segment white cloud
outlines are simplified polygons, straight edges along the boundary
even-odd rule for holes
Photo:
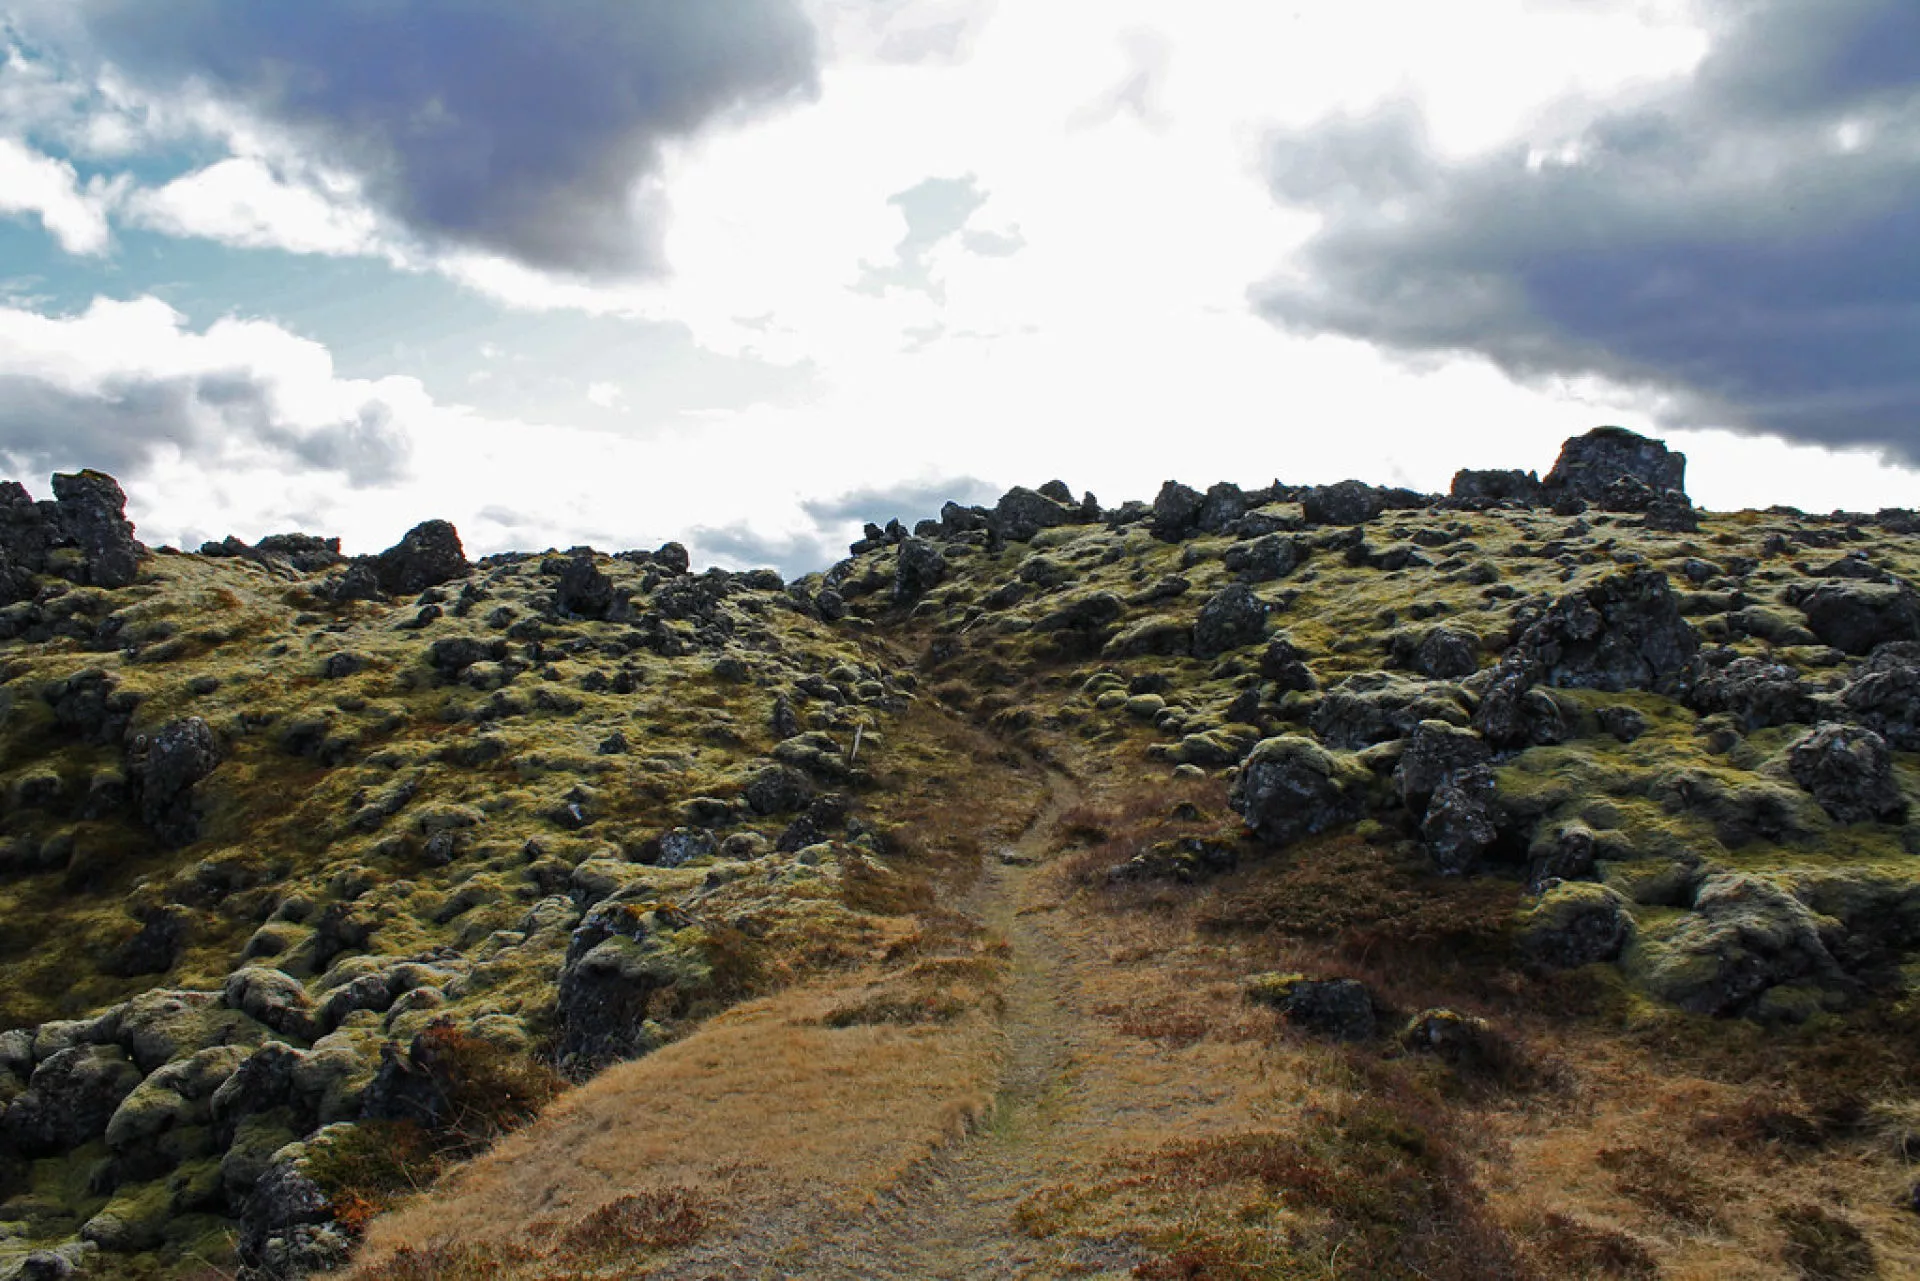
[[[610,382],[593,382],[586,388],[585,397],[588,402],[602,409],[615,409],[624,401],[624,392],[617,384]]]
[[[290,252],[346,256],[381,252],[384,242],[378,219],[349,181],[336,179],[330,190],[319,182],[297,183],[286,180],[259,157],[232,157],[179,177],[159,188],[136,191],[126,202],[125,217],[132,223],[164,234],[201,237],[244,248],[276,247]]]
[[[72,164],[47,156],[17,140],[0,137],[0,213],[35,215],[68,254],[97,255],[106,252],[111,242],[107,211],[122,194],[125,184],[95,177],[82,184]]]

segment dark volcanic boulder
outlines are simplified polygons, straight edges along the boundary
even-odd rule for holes
[[[636,901],[616,895],[593,906],[572,933],[560,977],[558,1004],[561,1031],[558,1048],[563,1067],[577,1071],[641,1053],[658,1043],[656,1031],[648,1026],[655,995],[676,988],[691,998],[711,977],[696,950],[676,945],[675,936],[691,928],[693,920],[675,907],[653,902],[650,894]]]
[[[1429,799],[1420,826],[1422,839],[1437,869],[1444,874],[1463,874],[1475,870],[1481,854],[1497,840],[1495,779],[1491,769],[1484,765],[1462,769],[1446,776]]]
[[[1828,723],[1819,726],[1794,742],[1788,753],[1789,768],[1795,780],[1839,823],[1904,820],[1908,806],[1893,776],[1891,758],[1885,740],[1871,730],[1855,726]]]
[[[1731,713],[1746,733],[1772,726],[1806,722],[1815,714],[1812,693],[1793,667],[1755,657],[1739,657],[1702,677],[1689,694],[1689,706],[1702,714]]]
[[[1480,640],[1478,636],[1458,629],[1436,626],[1423,637],[1411,656],[1413,669],[1434,679],[1455,679],[1473,674],[1479,667]]]
[[[134,539],[134,526],[124,518],[125,495],[113,477],[97,471],[87,470],[72,474],[55,474],[53,483],[61,541],[80,550],[84,559],[88,584],[108,588],[126,586],[134,581],[146,549]]]
[[[1788,592],[1788,601],[1806,613],[1809,627],[1821,641],[1851,654],[1862,655],[1887,642],[1920,640],[1920,598],[1908,584],[1841,580],[1831,580]]]
[[[1193,652],[1196,657],[1209,658],[1258,642],[1264,636],[1269,606],[1243,584],[1233,584],[1209,599],[1200,611],[1194,626]]]
[[[1228,570],[1251,584],[1280,578],[1291,572],[1308,557],[1308,545],[1302,540],[1275,533],[1236,544],[1225,551],[1222,561]]]
[[[1878,732],[1896,750],[1909,751],[1920,750],[1920,643],[1898,642],[1879,646],[1857,669],[1839,697],[1850,718]]]
[[[131,771],[138,782],[140,819],[169,844],[187,844],[197,836],[197,824],[192,805],[192,787],[212,772],[219,763],[219,747],[209,726],[199,717],[188,717],[168,723],[142,742],[136,741]]]
[[[443,520],[430,520],[414,527],[393,547],[375,557],[374,568],[381,590],[393,595],[411,595],[467,575],[471,569],[454,526]]]
[[[1603,426],[1565,442],[1555,465],[1542,484],[1550,498],[1565,495],[1603,505],[1610,485],[1625,476],[1657,495],[1667,490],[1684,491],[1685,455],[1668,449],[1663,443],[1616,426]]]
[[[1466,700],[1460,687],[1444,682],[1419,680],[1392,672],[1374,671],[1350,675],[1328,690],[1310,717],[1313,731],[1326,744],[1340,749],[1354,749],[1409,736],[1422,721],[1435,720],[1464,725],[1469,718]]]
[[[1549,887],[1525,917],[1518,932],[1521,949],[1539,962],[1557,968],[1571,968],[1616,959],[1633,936],[1634,922],[1627,899],[1610,888],[1590,882],[1562,882]]]
[[[1228,482],[1219,482],[1209,487],[1196,519],[1201,532],[1216,535],[1228,532],[1248,511],[1249,504],[1246,496],[1239,486]]]
[[[1373,781],[1370,772],[1348,755],[1331,752],[1306,737],[1288,735],[1264,740],[1245,758],[1231,791],[1230,804],[1257,836],[1277,846],[1359,819],[1366,809]]]
[[[1192,534],[1199,526],[1200,515],[1206,500],[1198,491],[1173,480],[1166,480],[1152,503],[1149,529],[1153,536],[1164,541],[1178,541]]]
[[[1389,509],[1415,509],[1426,505],[1427,498],[1410,490],[1372,486],[1357,480],[1345,480],[1331,485],[1314,487],[1305,491],[1300,500],[1304,517],[1310,524],[1349,525],[1364,524]]]
[[[1341,1041],[1361,1041],[1373,1038],[1377,1026],[1371,993],[1365,985],[1353,979],[1312,979],[1301,975],[1272,973],[1253,976],[1245,986],[1248,1000],[1278,1010],[1291,1025]]]
[[[122,1050],[113,1046],[80,1045],[59,1051],[40,1062],[23,1093],[8,1106],[0,1123],[0,1137],[27,1156],[47,1156],[66,1152],[105,1135],[108,1123],[117,1108],[141,1081],[141,1073]]]
[[[1450,489],[1450,498],[1476,503],[1492,503],[1515,501],[1531,506],[1540,505],[1544,502],[1544,488],[1536,473],[1531,471],[1462,469],[1455,474]]]
[[[607,619],[615,604],[615,587],[612,579],[596,566],[592,550],[581,548],[574,550],[558,564],[554,593],[555,608],[563,615],[595,619]]]
[[[1604,578],[1589,588],[1561,597],[1515,641],[1504,663],[1519,659],[1537,665],[1545,683],[1566,688],[1590,688],[1617,692],[1629,689],[1647,689],[1674,695],[1689,686],[1700,641],[1697,631],[1681,616],[1678,599],[1662,572],[1638,569]]]
[[[947,561],[939,549],[932,543],[916,537],[911,537],[900,543],[892,594],[895,603],[908,603],[944,580],[948,568]]]
[[[993,526],[1002,538],[1009,541],[1028,541],[1043,529],[1076,522],[1082,517],[1081,509],[1075,504],[1061,502],[1040,492],[1023,487],[1015,487],[1000,498],[993,512]]]
[[[1423,811],[1428,801],[1446,782],[1464,773],[1490,766],[1492,758],[1491,748],[1478,734],[1444,721],[1430,720],[1418,723],[1409,737],[1392,777],[1404,803],[1417,812]]]

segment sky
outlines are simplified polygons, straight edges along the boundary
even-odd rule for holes
[[[142,538],[176,546],[295,530],[340,536],[348,552],[377,551],[426,518],[452,519],[471,552],[688,544],[697,565],[823,569],[868,520],[915,519],[1056,478],[1109,504],[1152,496],[1162,481],[1321,484],[1349,477],[1443,492],[1458,467],[1550,468],[1562,439],[1608,422],[1659,436],[1689,455],[1688,491],[1705,507],[1920,508],[1920,5],[1910,0],[934,0],[337,0],[0,0],[0,470],[43,495],[51,472],[98,466],[120,478]]]

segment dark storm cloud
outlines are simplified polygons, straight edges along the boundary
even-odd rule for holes
[[[817,93],[815,35],[796,0],[579,0],[550,6],[517,0],[381,0],[377,2],[263,3],[259,0],[87,0],[87,25],[104,55],[149,85],[166,88],[197,79],[222,97],[295,130],[327,158],[365,175],[379,203],[425,237],[493,250],[534,266],[582,273],[658,271],[659,210],[634,207],[635,183],[656,171],[663,142],[692,134],[720,115]]]
[[[1434,152],[1417,109],[1402,103],[1271,137],[1266,172],[1275,197],[1324,215],[1289,274],[1257,285],[1252,296],[1261,313],[1291,330],[1345,334],[1406,354],[1480,353],[1521,379],[1600,375],[1670,396],[1676,423],[1767,431],[1825,445],[1872,445],[1920,462],[1920,164],[1920,6],[1909,0],[1724,0],[1709,56],[1686,82],[1586,112],[1577,129],[1454,163]]]
[[[410,449],[405,435],[392,424],[388,406],[372,400],[341,421],[313,426],[289,424],[274,411],[272,388],[246,374],[142,379],[116,378],[83,392],[24,375],[0,375],[0,453],[20,475],[93,466],[125,479],[139,476],[162,450],[213,466],[237,453],[264,451],[294,465],[343,473],[353,487],[380,485],[405,476]]]

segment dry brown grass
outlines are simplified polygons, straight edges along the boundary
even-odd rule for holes
[[[974,1013],[937,1026],[825,1025],[842,998],[838,985],[826,981],[745,1004],[715,1018],[689,1038],[638,1061],[616,1066],[563,1098],[535,1123],[452,1175],[442,1189],[370,1224],[364,1255],[353,1275],[366,1279],[405,1275],[381,1272],[406,1249],[419,1253],[445,1247],[533,1250],[540,1223],[578,1222],[627,1196],[644,1197],[677,1188],[698,1199],[705,1223],[729,1222],[752,1206],[830,1204],[848,1208],[902,1176],[914,1162],[974,1124],[990,1094],[994,1045],[988,1020]],[[498,1276],[515,1277],[514,1268],[545,1265],[506,1259]]]

